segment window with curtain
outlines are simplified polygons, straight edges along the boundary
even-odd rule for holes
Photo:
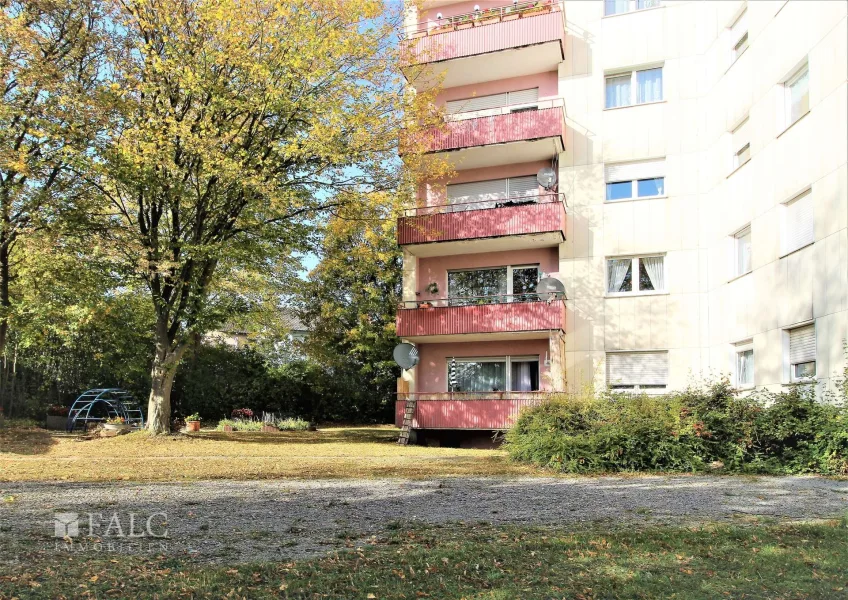
[[[735,345],[735,375],[737,387],[752,387],[754,384],[754,355],[752,341],[748,341],[739,343]]]
[[[605,108],[615,108],[660,101],[663,100],[663,66],[654,68],[613,74],[605,77]]]
[[[807,190],[782,206],[783,216],[781,224],[782,234],[782,253],[787,254],[810,244],[814,243],[814,208],[811,190]]]
[[[807,65],[804,65],[796,74],[785,83],[786,125],[787,127],[809,112],[809,74]]]
[[[623,294],[657,292],[665,291],[664,256],[647,256],[629,258],[607,259],[607,294]]]
[[[525,392],[538,391],[540,387],[540,379],[539,360],[538,356],[505,356],[507,357],[455,358],[457,371],[453,374],[457,384],[455,391],[462,392],[495,392],[512,391]],[[450,381],[451,358],[447,362],[447,381]]]
[[[751,231],[750,226],[736,233],[733,238],[734,252],[734,276],[740,276],[749,273],[752,269],[752,254]]]

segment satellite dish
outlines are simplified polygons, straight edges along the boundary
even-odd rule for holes
[[[537,174],[537,183],[545,189],[549,191],[556,185],[557,179],[556,173],[554,169],[549,167],[543,167]]]
[[[544,294],[548,295],[548,300],[551,300],[564,297],[565,291],[563,283],[557,279],[552,277],[545,277],[540,279],[536,288],[537,293],[541,298]]]
[[[408,370],[416,366],[420,361],[417,348],[411,344],[405,343],[401,343],[396,346],[393,351],[393,357],[396,363],[404,370]]]

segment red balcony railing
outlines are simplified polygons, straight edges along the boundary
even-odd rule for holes
[[[408,303],[398,310],[396,321],[397,334],[401,337],[408,337],[492,333],[514,333],[564,329],[565,316],[563,299],[543,294],[523,294],[511,296],[494,296],[475,298],[450,298]]]
[[[503,236],[560,232],[565,240],[565,210],[564,195],[555,192],[536,196],[528,196],[471,202],[418,207],[410,210],[412,214],[400,218],[398,222],[398,244],[404,245],[498,237]]]
[[[527,407],[538,405],[551,395],[550,391],[511,392],[464,393],[460,392],[444,393],[415,393],[399,394],[396,403],[395,421],[398,426],[402,425],[406,399],[416,399],[416,406],[412,423],[412,428],[457,429],[508,429],[513,425],[521,410]]]
[[[407,55],[405,61],[408,65],[442,61],[550,42],[559,42],[561,54],[564,48],[565,24],[564,14],[558,1],[543,0],[539,2],[524,2],[420,23],[408,27],[401,33],[405,39]]]

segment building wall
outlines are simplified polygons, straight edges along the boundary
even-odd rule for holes
[[[568,110],[568,138],[560,162],[560,187],[569,204],[567,240],[560,248],[560,273],[568,294],[565,345],[567,380],[572,390],[588,382],[604,385],[606,351],[650,349],[669,350],[670,388],[683,387],[690,381],[732,371],[732,343],[745,339],[754,340],[755,385],[778,389],[787,381],[785,328],[811,320],[817,324],[817,378],[827,387],[844,366],[844,346],[848,324],[848,103],[846,2],[816,1],[760,1],[747,3],[749,48],[731,65],[728,28],[742,10],[744,2],[666,2],[659,8],[604,18],[602,2],[565,2],[568,25],[566,58],[559,70],[559,89]],[[666,253],[667,294],[636,297],[607,297],[605,291],[606,257],[657,252]],[[605,203],[604,163],[655,158],[666,158],[666,196],[660,199]],[[604,110],[604,75],[617,69],[658,65],[664,66],[664,101],[654,104]],[[813,198],[815,243],[784,257],[780,250],[780,215],[782,204],[809,186]],[[782,99],[781,84],[806,57],[809,65],[810,112],[785,131],[778,125]],[[753,273],[733,280],[729,268],[730,236],[750,222],[752,231]],[[748,113],[751,149],[751,161],[731,174],[731,130]]]

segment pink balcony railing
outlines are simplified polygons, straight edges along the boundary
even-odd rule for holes
[[[407,55],[404,61],[408,64],[417,64],[441,61],[556,41],[560,44],[560,53],[564,51],[565,21],[564,14],[558,1],[543,0],[539,2],[523,2],[441,19],[419,23],[405,29],[402,33],[405,40]]]
[[[522,409],[540,404],[551,395],[549,391],[537,392],[511,392],[465,393],[461,392],[443,393],[415,393],[399,394],[396,403],[395,421],[398,426],[402,425],[406,399],[416,399],[416,406],[412,423],[412,428],[457,429],[482,429],[489,430],[508,429],[513,425]]]
[[[439,129],[428,132],[425,141],[425,147],[427,152],[441,152],[473,147],[523,141],[529,141],[547,138],[560,138],[560,148],[564,148],[565,130],[564,108],[561,100],[540,101],[540,107],[535,110],[524,110],[500,114],[468,118],[463,115],[454,115],[449,122]]]
[[[409,211],[413,213],[398,220],[398,244],[404,245],[486,238],[516,235],[560,232],[565,240],[565,217],[566,213],[563,194],[551,193],[537,196],[527,196],[504,199],[418,207]]]
[[[475,298],[450,298],[419,302],[406,303],[397,311],[396,326],[398,336],[410,338],[424,336],[528,332],[564,329],[565,316],[563,299],[555,297],[550,298],[548,294],[523,294],[510,296],[494,296]]]

